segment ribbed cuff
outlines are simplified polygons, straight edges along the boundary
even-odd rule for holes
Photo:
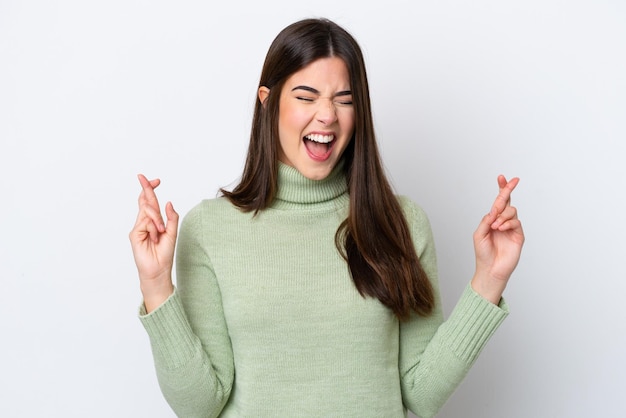
[[[190,327],[176,289],[175,288],[173,294],[155,310],[147,314],[142,302],[139,311],[139,318],[147,332],[149,336],[155,362],[167,369],[172,370],[184,365],[197,354],[199,342]]]
[[[495,305],[478,295],[468,284],[455,308],[446,322],[447,326],[446,334],[448,334],[451,348],[461,360],[471,363],[475,360],[489,339],[508,315],[509,311],[506,302],[502,298],[499,305]]]

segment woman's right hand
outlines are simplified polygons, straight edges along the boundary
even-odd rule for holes
[[[166,205],[165,210],[167,218],[167,226],[163,221],[157,197],[154,190],[160,183],[159,179],[149,180],[140,173],[138,177],[142,190],[139,199],[139,213],[135,224],[129,235],[134,258],[138,271],[146,311],[150,312],[163,303],[173,293],[172,272],[179,217],[170,201]]]

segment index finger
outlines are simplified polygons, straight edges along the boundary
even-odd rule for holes
[[[152,182],[147,179],[143,174],[138,174],[138,178],[146,198],[150,202],[157,202],[158,205],[158,200],[154,191],[154,188],[161,182],[157,179],[153,180]]]
[[[507,182],[504,176],[499,176],[498,181],[500,188],[498,196],[496,198],[492,207],[491,213],[495,215],[499,214],[508,206],[510,206],[510,199],[512,191],[515,189],[519,182],[519,178],[516,177]]]

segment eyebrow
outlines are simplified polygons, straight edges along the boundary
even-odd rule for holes
[[[316,89],[308,86],[301,85],[293,88],[291,91],[302,90],[307,91],[314,94],[318,95],[322,94]],[[345,96],[350,95],[352,94],[350,90],[346,90],[344,91],[340,91],[336,93],[333,97]]]

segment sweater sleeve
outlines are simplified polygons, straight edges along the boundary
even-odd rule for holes
[[[149,336],[159,384],[166,400],[178,416],[193,417],[217,417],[228,400],[233,383],[234,371],[232,350],[223,312],[220,291],[209,258],[202,244],[203,236],[202,219],[198,210],[193,210],[184,218],[179,232],[176,257],[177,287],[169,299],[151,313],[140,312],[140,319]]]
[[[414,244],[421,263],[433,286],[436,304],[433,313],[427,317],[415,316],[409,320],[400,324],[400,357],[399,362],[403,402],[407,408],[420,417],[430,417],[435,415],[462,381],[484,346],[508,314],[508,308],[503,299],[499,306],[494,305],[474,292],[468,284],[448,319],[444,322],[437,272],[437,263],[434,242],[429,222],[423,210],[408,200],[402,201],[413,236]]]

